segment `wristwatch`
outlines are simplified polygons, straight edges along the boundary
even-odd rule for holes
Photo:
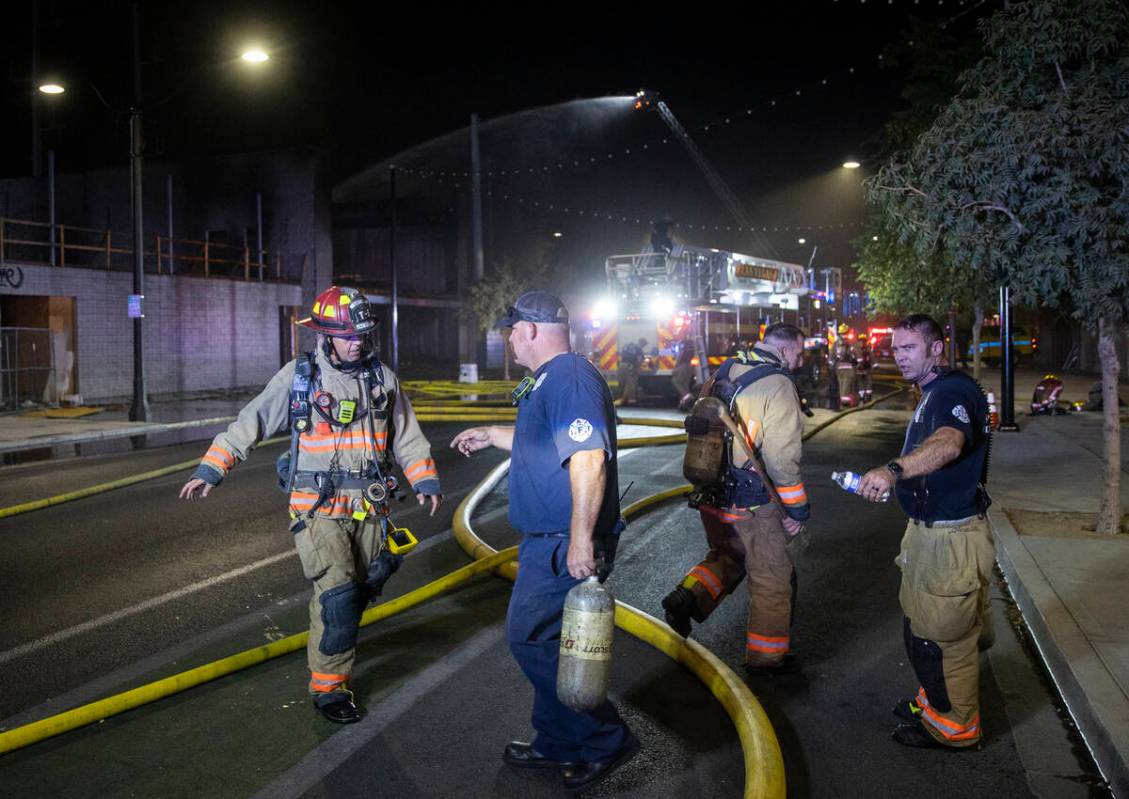
[[[885,465],[885,468],[897,479],[901,479],[904,471],[903,467],[895,460],[892,460]]]

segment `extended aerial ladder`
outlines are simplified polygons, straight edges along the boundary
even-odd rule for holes
[[[635,108],[641,110],[653,108],[686,150],[702,173],[710,186],[737,223],[739,227],[751,233],[754,227],[753,222],[746,209],[726,182],[713,166],[664,101],[660,99],[656,92],[641,90],[636,94]],[[775,250],[766,241],[758,240],[756,246],[769,249],[769,255],[776,255]]]

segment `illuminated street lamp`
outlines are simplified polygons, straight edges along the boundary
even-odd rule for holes
[[[842,165],[843,168],[848,169],[857,169],[861,166],[860,162],[853,160],[846,160]]]
[[[133,221],[133,294],[136,300],[131,297],[130,315],[133,319],[133,396],[129,414],[130,421],[147,421],[149,412],[145,378],[145,370],[142,332],[144,285],[143,208],[142,185],[143,154],[141,68],[139,35],[139,4],[134,1],[132,27],[133,51],[133,103],[129,111],[130,127],[131,214]],[[259,64],[269,60],[269,55],[260,48],[249,48],[240,55],[243,61],[250,64]],[[38,87],[44,95],[61,95],[66,91],[63,85],[46,81]]]

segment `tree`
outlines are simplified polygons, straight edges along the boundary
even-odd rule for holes
[[[1117,330],[1129,316],[1129,97],[1129,10],[1118,0],[1030,0],[1012,3],[980,24],[986,56],[961,76],[958,93],[906,155],[892,160],[870,181],[869,196],[880,204],[902,238],[922,257],[942,253],[967,269],[1005,281],[1019,302],[1056,307],[1067,302],[1074,317],[1098,334],[1103,380],[1105,469],[1098,531],[1111,534],[1120,529],[1120,442],[1117,389],[1119,367],[1116,343]]]
[[[492,265],[483,278],[469,289],[466,303],[459,313],[464,318],[474,320],[481,334],[488,334],[496,320],[503,316],[507,308],[526,290],[542,283],[541,277],[544,270],[540,267],[520,273],[511,261],[506,260]],[[503,349],[504,379],[510,381],[510,351],[507,332],[503,331]]]
[[[871,211],[866,233],[852,244],[859,258],[853,265],[870,298],[869,312],[901,316],[918,311],[939,318],[949,316],[956,348],[955,319],[970,325],[972,332],[973,376],[980,380],[981,364],[980,339],[985,307],[992,305],[997,288],[988,277],[959,267],[948,254],[938,251],[920,254],[894,220],[887,219],[884,209],[876,205]],[[910,27],[899,39],[909,43],[888,48],[883,62],[890,67],[910,62],[902,95],[907,107],[893,115],[883,129],[881,149],[884,159],[900,158],[932,124],[956,91],[957,77],[981,57],[980,43],[961,34],[952,26],[911,18]]]
[[[927,313],[939,319],[959,312],[961,321],[969,323],[972,331],[973,377],[979,381],[981,370],[980,338],[986,307],[990,307],[997,287],[982,273],[963,268],[942,251],[934,251],[923,256],[909,243],[900,239],[896,230],[882,224],[882,215],[876,215],[866,233],[854,242],[855,251],[859,253],[859,260],[852,265],[857,271],[861,282],[866,286],[870,301],[868,313],[902,316],[914,312]],[[956,347],[956,338],[953,330],[953,343]]]

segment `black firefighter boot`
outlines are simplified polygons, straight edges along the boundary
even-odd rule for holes
[[[680,585],[663,598],[661,603],[663,608],[666,622],[682,637],[687,637],[692,630],[691,619],[700,623],[705,620],[698,608],[693,592]]]
[[[317,694],[312,698],[315,706],[321,713],[323,717],[332,722],[340,724],[349,724],[361,721],[362,713],[360,709],[355,703],[353,693],[348,690],[338,690],[328,693]]]

